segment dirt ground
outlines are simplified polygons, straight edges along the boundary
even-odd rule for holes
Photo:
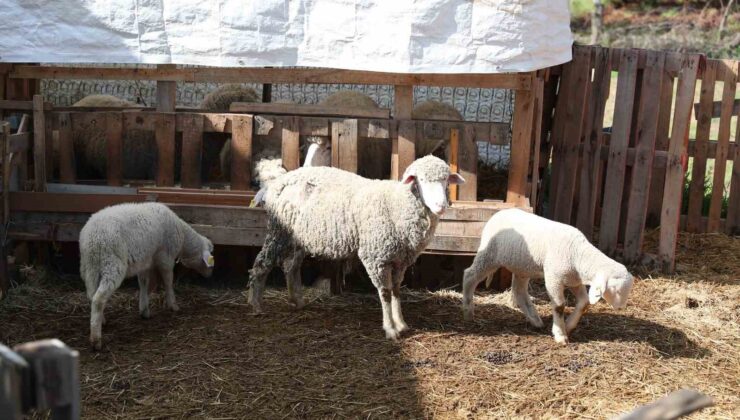
[[[549,334],[550,312],[543,288],[537,284],[531,292],[548,328],[538,330],[527,325],[522,314],[508,306],[508,292],[496,295],[479,292],[475,322],[463,322],[457,290],[430,292],[405,290],[403,310],[412,331],[397,343],[384,339],[378,300],[373,294],[350,294],[328,297],[316,290],[307,291],[310,302],[301,312],[291,309],[283,287],[268,290],[264,316],[251,315],[242,289],[205,287],[189,283],[175,287],[182,312],[174,314],[164,309],[162,295],[153,300],[153,319],[143,321],[138,317],[136,290],[130,283],[115,294],[108,310],[103,352],[93,353],[88,349],[89,305],[78,281],[30,281],[17,288],[0,305],[0,342],[10,345],[54,336],[80,351],[83,418],[345,418],[607,418],[686,386],[693,387],[714,397],[715,404],[690,418],[740,418],[740,239],[717,235],[683,235],[679,246],[680,272],[671,278],[641,273],[626,310],[615,311],[602,302],[589,310],[565,347],[557,345]]]

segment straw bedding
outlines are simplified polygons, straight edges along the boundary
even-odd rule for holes
[[[251,316],[241,289],[209,288],[194,284],[178,284],[176,290],[182,311],[176,315],[166,311],[160,295],[152,302],[154,319],[145,321],[138,318],[135,286],[124,287],[113,296],[104,331],[105,350],[95,355],[87,347],[89,312],[80,281],[29,281],[14,290],[0,305],[0,341],[9,344],[55,336],[81,351],[82,406],[84,418],[315,418],[338,417],[466,418],[475,417],[517,418],[607,418],[685,386],[694,387],[714,397],[715,405],[695,414],[691,418],[737,418],[740,414],[740,239],[717,235],[681,235],[679,249],[679,273],[669,278],[643,271],[626,310],[617,312],[600,303],[588,311],[565,348],[556,344],[547,330],[535,330],[508,303],[508,292],[496,295],[478,294],[476,320],[470,324],[462,321],[459,292],[448,290],[434,292],[404,291],[405,319],[414,330],[396,344],[386,340],[382,334],[379,304],[374,294],[351,294],[329,297],[317,290],[306,291],[310,302],[303,311],[291,310],[283,287],[267,291],[264,316]],[[551,318],[545,292],[537,281],[531,293],[546,325]]]

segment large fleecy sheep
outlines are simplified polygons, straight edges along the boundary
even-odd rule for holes
[[[78,177],[84,177],[105,178],[107,171],[107,135],[105,125],[101,124],[78,126],[72,133]],[[155,179],[157,164],[157,149],[154,132],[134,129],[125,131],[122,137],[123,149],[122,163],[123,163],[122,171],[124,179]],[[137,108],[142,106],[110,95],[97,94],[87,96],[75,103],[72,107],[104,107]]]
[[[416,105],[412,111],[412,119],[417,120],[464,121],[463,117],[457,109],[451,105],[441,102],[433,100],[427,100]],[[426,138],[416,143],[416,156],[419,157],[431,154],[448,161],[450,156],[449,143],[446,139]]]
[[[587,307],[603,298],[617,310],[625,305],[633,284],[633,277],[624,266],[608,257],[591,244],[579,230],[563,223],[555,222],[519,209],[507,209],[494,214],[484,227],[478,252],[471,266],[464,271],[463,290],[463,308],[465,319],[471,320],[474,314],[473,293],[479,283],[499,268],[504,267],[513,273],[512,293],[513,303],[522,311],[533,326],[541,328],[543,324],[527,293],[530,277],[543,278],[553,309],[553,323],[552,332],[557,343],[568,343],[568,335],[573,331]],[[569,288],[576,296],[576,308],[565,321],[565,302],[564,291]]]
[[[80,274],[85,283],[88,297],[91,301],[90,341],[95,351],[102,348],[102,326],[104,322],[104,310],[108,299],[127,277],[138,276],[139,288],[139,311],[142,318],[150,318],[148,284],[150,276],[157,272],[163,281],[168,309],[178,311],[173,288],[173,268],[177,261],[207,277],[211,275],[214,263],[212,255],[213,245],[210,240],[196,232],[165,205],[158,203],[117,204],[106,208],[92,215],[81,231],[79,239],[80,255]]]
[[[285,274],[288,287],[289,300],[299,308],[303,306],[300,272],[301,263],[306,255],[334,261],[344,261],[359,258],[379,293],[383,315],[383,328],[388,338],[396,340],[407,327],[402,316],[400,302],[400,285],[406,270],[431,241],[440,217],[448,205],[447,198],[447,184],[460,184],[465,180],[457,173],[451,173],[448,165],[436,157],[428,156],[415,161],[406,169],[401,181],[371,180],[340,169],[328,167],[307,167],[291,171],[275,180],[268,188],[265,207],[268,217],[266,241],[250,271],[249,301],[256,313],[262,311],[261,301],[267,275],[275,266],[280,266]]]

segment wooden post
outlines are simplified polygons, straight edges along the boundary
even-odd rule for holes
[[[0,343],[0,384],[4,384],[0,389],[0,417],[6,419],[21,419],[31,403],[23,396],[28,395],[24,391],[28,381],[27,378],[29,367],[27,362],[19,355]]]
[[[231,167],[231,186],[232,190],[248,190],[251,184],[252,154],[253,126],[253,119],[252,115],[234,115],[232,118]]]
[[[358,166],[358,121],[355,119],[347,119],[340,122],[332,122],[332,157],[336,156],[336,162],[332,161],[332,166],[357,174]]]
[[[174,186],[175,155],[175,139],[176,121],[175,114],[163,113],[158,115],[155,131],[155,138],[157,146],[158,162],[157,169],[156,182],[157,186]]]
[[[736,235],[740,234],[740,116],[737,119],[735,138],[735,144],[733,161],[733,165],[730,190],[728,200],[728,209],[726,221],[726,233],[730,235]]]
[[[649,204],[647,220],[648,226],[654,227],[659,225],[661,211],[663,198],[665,179],[665,167],[653,168],[653,178],[652,176],[649,198]],[[669,134],[672,111],[671,106],[665,106],[661,105],[661,111],[659,115],[657,136],[656,141],[656,151],[667,151],[669,142]],[[663,86],[661,90],[661,104],[672,104],[674,87],[674,76],[664,69]]]
[[[37,192],[44,192],[46,189],[46,182],[47,178],[46,169],[46,129],[45,116],[43,106],[43,97],[40,95],[33,95],[33,115],[34,131],[33,136],[34,140],[33,144],[34,154],[34,190]]]
[[[69,113],[65,112],[59,114],[59,153],[60,175],[60,181],[63,183],[75,183],[76,175],[75,166],[74,147],[73,143],[71,121]],[[108,162],[110,162],[110,157],[108,157]],[[111,141],[109,137],[107,141]]]
[[[199,188],[202,186],[201,171],[203,132],[204,119],[202,115],[198,114],[185,114],[183,117],[182,152],[181,175],[181,180],[183,188]]]
[[[7,222],[9,219],[9,178],[10,168],[12,164],[9,151],[10,132],[9,123],[3,121],[0,125],[0,157],[2,157],[2,167],[3,181],[2,198],[3,206],[2,217],[0,227],[0,301],[6,296],[10,285],[7,263],[6,251],[4,239],[6,235]],[[0,370],[2,366],[0,363]]]
[[[530,197],[531,206],[536,209],[537,205],[540,176],[539,170],[541,154],[540,153],[542,138],[543,109],[545,77],[545,75],[538,75],[533,86],[534,92],[534,102],[535,102],[533,115],[534,121],[533,125],[532,142],[531,186]]]
[[[80,418],[80,390],[79,367],[79,354],[76,350],[72,350],[59,340],[51,339],[22,344],[15,347],[14,351],[24,358],[29,365],[32,385],[31,394],[35,409],[41,411],[51,409],[51,418],[57,420],[71,420]]]
[[[459,129],[455,128],[450,130],[450,156],[449,161],[450,171],[453,173],[457,173],[459,169],[458,170],[459,152]],[[450,199],[453,202],[458,200],[458,184],[452,184],[448,186]]]
[[[123,130],[122,113],[118,112],[107,112],[105,115],[105,124],[107,151],[107,163],[106,167],[107,179],[107,184],[111,186],[121,186],[123,183],[123,147],[122,136]]]
[[[157,87],[156,94],[157,106],[156,110],[159,112],[174,112],[176,105],[176,92],[177,85],[175,81],[161,81],[157,81]],[[157,65],[157,69],[168,70],[175,69],[177,65],[171,64],[165,64],[163,65]]]
[[[413,86],[409,85],[395,85],[394,90],[394,110],[393,117],[397,120],[406,120],[412,118],[413,102]]]
[[[400,180],[406,169],[415,159],[415,147],[417,132],[417,126],[415,122],[407,120],[398,121],[396,132],[392,134],[392,165],[391,171],[393,180]]]
[[[477,178],[478,156],[478,150],[475,138],[475,130],[473,126],[468,125],[464,127],[462,138],[458,146],[458,172],[467,181],[463,184],[458,186],[458,200],[463,201],[477,201]]]
[[[531,143],[531,133],[533,128],[534,114],[534,96],[532,90],[526,90],[520,89],[515,91],[515,102],[512,140],[511,141],[511,149],[509,175],[506,202],[513,203],[518,206],[525,206],[527,201],[527,176]]]
[[[674,111],[673,124],[668,152],[664,191],[664,197],[662,205],[659,251],[659,257],[664,271],[673,272],[675,265],[675,252],[678,236],[683,185],[683,179],[688,159],[687,152],[687,145],[693,101],[698,70],[703,60],[701,55],[687,56],[682,60],[678,78],[677,94]]]
[[[300,165],[299,137],[300,131],[300,119],[297,117],[286,117],[283,121],[281,142],[282,156],[282,162],[284,167],[289,171],[297,169]]]

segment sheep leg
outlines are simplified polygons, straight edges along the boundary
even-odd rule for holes
[[[383,318],[383,328],[388,339],[397,340],[399,336],[399,332],[395,327],[392,315],[392,276],[391,269],[378,264],[367,264],[363,261],[367,272],[371,280],[377,289],[381,303]]]
[[[408,330],[408,326],[404,321],[401,308],[400,291],[401,284],[404,278],[406,267],[393,270],[392,275],[393,286],[392,293],[391,305],[393,321],[398,332],[401,333]]]
[[[124,273],[120,272],[107,275],[102,275],[97,289],[91,300],[90,340],[93,350],[100,350],[102,347],[102,325],[104,321],[104,312],[107,301],[113,293],[120,285],[124,279]]]
[[[570,289],[575,293],[576,301],[576,306],[574,310],[568,318],[566,322],[566,330],[569,335],[575,328],[579,321],[581,317],[586,311],[589,306],[589,302],[588,293],[584,284]]]
[[[531,300],[528,291],[528,287],[530,279],[529,277],[514,274],[512,284],[512,296],[514,303],[524,314],[530,324],[537,328],[542,328],[544,325]]]
[[[303,251],[295,250],[295,252],[288,258],[283,261],[283,271],[286,278],[288,293],[288,299],[295,305],[296,309],[301,309],[304,305],[301,276],[300,271],[304,255]]]
[[[149,298],[149,272],[145,272],[137,275],[139,286],[139,311],[141,318],[146,319],[150,319]]]
[[[159,271],[161,278],[162,278],[165,290],[165,298],[167,307],[172,310],[176,312],[180,310],[179,306],[177,305],[173,287],[173,271],[171,267],[169,268],[160,268]]]
[[[267,277],[272,269],[276,264],[278,258],[277,253],[277,240],[268,235],[265,244],[256,257],[253,267],[249,272],[248,300],[253,309],[254,313],[258,314],[262,313],[261,301]]]
[[[468,321],[472,320],[474,315],[473,295],[476,288],[485,278],[494,273],[500,266],[490,266],[483,262],[483,258],[476,256],[471,266],[464,270],[463,285],[463,309],[464,319]]]
[[[562,278],[555,276],[546,276],[546,280],[545,283],[548,294],[550,297],[553,310],[553,323],[552,332],[556,342],[560,344],[567,344],[568,340],[564,317],[565,309],[564,282]]]

